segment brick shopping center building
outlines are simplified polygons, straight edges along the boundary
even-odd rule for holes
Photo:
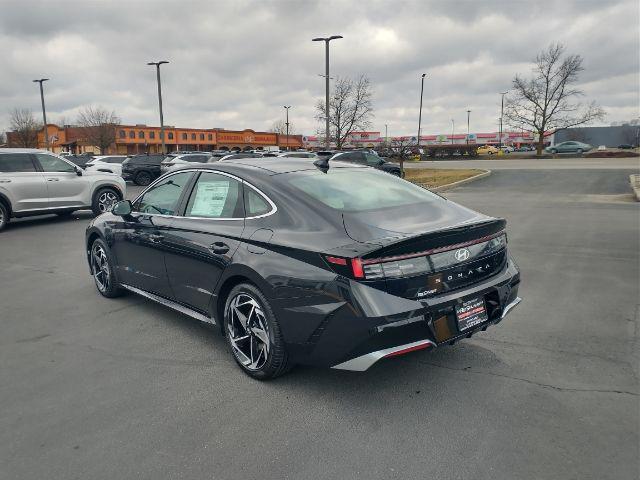
[[[200,151],[223,150],[232,150],[239,151],[277,147],[281,149],[295,149],[303,147],[301,135],[286,135],[270,132],[259,132],[249,129],[241,130],[180,128],[171,126],[165,126],[165,147],[168,152],[190,150]],[[114,127],[115,140],[104,154],[116,154],[159,153],[162,147],[160,128],[140,124],[136,125],[118,125]],[[47,124],[47,134],[51,150],[55,152],[69,151],[73,153],[82,153],[86,152],[99,153],[99,149],[88,138],[88,128],[66,125],[61,127],[55,124]],[[9,147],[23,147],[17,132],[7,132],[7,142]],[[37,135],[37,148],[45,148],[44,132],[42,128]]]

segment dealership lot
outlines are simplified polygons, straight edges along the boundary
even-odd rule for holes
[[[301,367],[269,384],[253,381],[238,370],[217,331],[136,296],[108,300],[99,296],[89,276],[83,250],[83,231],[91,216],[79,212],[71,221],[48,217],[13,222],[0,237],[0,470],[8,478],[312,478],[633,478],[638,471],[638,348],[639,204],[629,202],[628,174],[638,172],[637,161],[566,160],[561,163],[519,163],[506,160],[472,162],[474,168],[493,168],[492,175],[445,194],[454,201],[508,220],[510,248],[522,270],[521,305],[501,324],[457,345],[380,362],[364,374]],[[425,162],[450,167],[458,162]],[[130,187],[130,198],[141,189]]]

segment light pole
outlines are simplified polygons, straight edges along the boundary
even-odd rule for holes
[[[417,153],[420,157],[420,143],[421,121],[422,107],[423,101],[424,79],[426,75],[424,72],[421,76],[421,92],[420,97],[419,118],[418,128],[417,143]]]
[[[43,82],[48,81],[48,78],[38,79],[32,81],[35,83],[39,83],[39,85],[41,100],[43,119],[43,133],[45,144],[45,148],[49,151],[49,143],[47,127],[46,112],[44,99],[43,88]],[[37,146],[37,139],[36,141],[36,148]]]
[[[455,127],[455,123],[454,119],[451,119],[452,125],[452,129],[451,144],[455,143],[454,142],[454,138]]]
[[[291,106],[284,106],[284,107],[286,111],[286,123],[285,121],[286,129],[286,149],[288,152],[289,148],[289,144],[288,140],[289,134],[289,120],[288,113]]]
[[[389,125],[385,124],[385,147],[388,147],[388,126]]]
[[[158,97],[159,105],[160,123],[161,131],[160,133],[162,145],[162,154],[166,154],[165,146],[164,123],[163,119],[162,96],[161,87],[160,66],[163,64],[168,64],[168,61],[160,61],[158,62],[148,62],[147,65],[152,65],[156,66],[157,79]]]
[[[502,144],[503,119],[504,101],[504,96],[509,92],[507,91],[503,92],[500,92],[501,96],[501,114],[500,118],[499,135],[499,150],[501,150]]]
[[[325,41],[325,92],[326,96],[325,103],[325,118],[326,122],[325,129],[325,144],[327,151],[330,146],[330,135],[329,131],[330,125],[329,99],[330,89],[329,83],[330,79],[329,72],[329,44],[331,40],[344,38],[340,35],[333,35],[329,37],[321,37],[313,38],[312,41]]]
[[[471,110],[467,110],[467,137],[466,141],[467,145],[469,143],[470,127],[470,116]]]

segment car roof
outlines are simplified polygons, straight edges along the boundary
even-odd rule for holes
[[[43,149],[25,148],[2,148],[1,150],[0,148],[0,153],[53,153],[48,151]]]
[[[219,162],[187,166],[174,169],[173,172],[183,169],[191,169],[195,168],[200,169],[228,171],[229,174],[236,170],[239,173],[243,171],[256,173],[258,172],[269,176],[278,174],[309,170],[315,170],[319,168],[313,163],[318,160],[313,159],[290,157],[261,157],[259,158],[245,158],[226,160]],[[344,162],[331,162],[330,168],[368,168],[370,167]]]

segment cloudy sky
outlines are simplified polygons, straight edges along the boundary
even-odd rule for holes
[[[569,52],[583,55],[585,70],[579,80],[588,100],[595,100],[608,112],[604,124],[639,117],[640,10],[638,0],[572,0],[333,1],[329,0],[271,1],[226,0],[192,1],[61,1],[3,0],[0,9],[0,131],[9,126],[9,112],[13,107],[30,108],[40,117],[39,91],[31,79],[47,77],[46,98],[49,121],[73,123],[83,105],[100,105],[114,110],[124,123],[158,124],[155,71],[145,63],[154,60],[169,60],[162,70],[165,124],[188,127],[267,130],[284,115],[283,105],[293,105],[289,113],[298,133],[315,134],[314,105],[324,94],[324,47],[312,37],[340,34],[345,38],[331,43],[331,75],[353,77],[366,73],[373,85],[375,114],[371,130],[383,131],[387,123],[390,136],[416,132],[421,73],[426,73],[422,133],[449,133],[453,118],[460,131],[466,130],[466,110],[471,109],[471,131],[496,131],[500,105],[498,92],[508,89],[515,73],[529,74],[536,53],[552,42],[563,42]]]

